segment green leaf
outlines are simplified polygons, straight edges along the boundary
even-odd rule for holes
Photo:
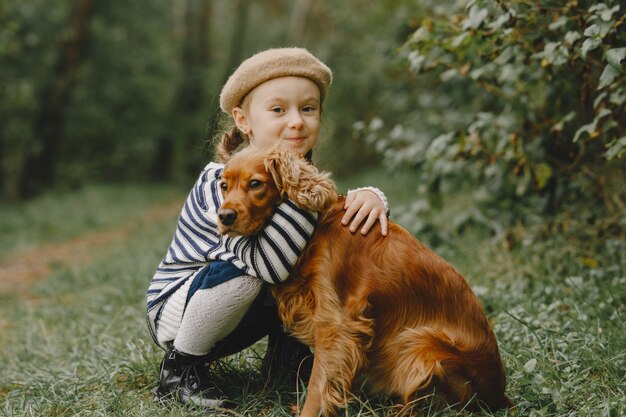
[[[538,57],[546,59],[548,63],[549,63],[555,66],[559,66],[563,65],[568,62],[569,54],[568,50],[562,45],[558,42],[547,42],[542,53],[537,54]]]
[[[599,11],[605,10],[607,9],[607,5],[604,3],[597,3],[599,4],[595,4],[590,7],[589,7],[588,11],[591,13],[593,13]]]
[[[496,66],[492,63],[487,63],[486,65],[474,69],[469,73],[469,77],[474,80],[477,80],[484,76],[488,76],[493,73],[496,68]]]
[[[586,28],[584,32],[584,36],[591,37],[595,37],[599,36],[600,33],[600,29],[598,25],[596,24],[592,24]]]
[[[581,54],[583,59],[586,59],[587,53],[592,50],[597,48],[601,43],[601,39],[596,37],[592,38],[589,38],[585,39],[581,48]]]
[[[573,141],[575,144],[580,138],[583,133],[587,133],[591,137],[597,137],[598,135],[597,129],[598,123],[601,119],[612,114],[612,112],[608,109],[602,109],[595,117],[591,123],[581,126],[576,132]]]
[[[422,26],[421,26],[413,33],[410,40],[416,43],[427,40],[431,37],[431,35],[429,31],[426,27]]]
[[[607,92],[603,92],[599,94],[594,101],[593,106],[594,109],[597,109],[604,101],[604,100],[607,96]]]
[[[620,158],[626,155],[626,136],[617,139],[613,139],[607,146],[607,150],[605,156],[607,160],[611,160],[614,158]]]
[[[607,21],[607,22],[612,19],[613,13],[619,10],[619,6],[616,6],[610,9],[606,8],[605,11],[604,9],[600,15],[600,16],[603,21]]]
[[[516,58],[516,50],[512,47],[505,47],[499,55],[494,60],[494,62],[498,65],[503,65],[507,63],[513,59]]]
[[[579,142],[578,141],[583,133],[588,133],[586,134],[590,135],[596,130],[597,124],[597,120],[594,120],[594,121],[588,124],[582,126],[577,130],[573,139],[573,143]]]
[[[608,63],[621,73],[624,72],[621,65],[621,61],[626,57],[626,46],[621,48],[614,48],[606,51],[606,59]]]
[[[487,18],[488,14],[488,10],[483,8],[483,10],[476,6],[472,6],[469,11],[469,15],[467,19],[463,23],[462,27],[464,30],[471,29],[478,29],[482,25],[483,21]]]
[[[569,47],[573,46],[573,45],[576,41],[582,37],[580,33],[574,31],[570,31],[565,35],[564,40],[565,44]]]
[[[581,264],[582,264],[587,267],[592,269],[596,269],[599,265],[599,264],[598,260],[592,257],[581,257],[580,260]]]
[[[548,181],[552,176],[552,168],[546,163],[540,163],[535,170],[535,175],[537,183],[538,189],[544,189]]]
[[[525,194],[529,188],[529,186],[531,182],[532,177],[529,169],[524,169],[523,172],[523,176],[518,180],[516,185],[515,192],[517,196],[521,196]]]
[[[452,48],[455,49],[459,47],[466,38],[467,38],[468,34],[467,32],[464,32],[454,38],[451,44]]]
[[[613,28],[614,20],[613,22],[612,20],[607,22],[603,21],[599,21],[599,31],[600,29],[599,37],[601,38],[605,38]]]
[[[454,132],[447,132],[449,133],[442,134],[436,137],[431,143],[427,151],[427,156],[432,158],[437,157],[443,154],[445,150],[449,145],[454,137]]]
[[[618,89],[612,92],[609,97],[609,103],[613,104],[617,106],[622,106],[625,102],[626,104],[626,89],[622,88],[623,89]]]
[[[504,26],[510,21],[512,16],[514,16],[514,12],[510,11],[509,12],[501,15],[495,20],[488,24],[489,29],[500,29]]]
[[[611,84],[620,74],[611,64],[607,64],[604,69],[600,77],[600,82],[598,88],[599,90]]]
[[[551,131],[561,132],[563,129],[565,124],[573,120],[576,114],[574,111],[572,111],[562,118],[559,122],[552,126]]]
[[[560,16],[557,20],[551,23],[548,27],[551,31],[555,31],[562,27],[566,25],[567,21],[566,17],[564,16]]]
[[[529,360],[524,364],[524,371],[527,373],[532,373],[534,370],[537,364],[537,359],[533,358]]]
[[[618,5],[613,7],[609,9],[609,7],[604,3],[600,3],[592,6],[587,10],[591,13],[594,13],[595,15],[600,17],[600,19],[604,21],[608,21],[612,19],[613,14],[619,10],[620,6]]]
[[[612,115],[612,114],[611,110],[607,108],[604,108],[596,115],[595,120],[596,122],[607,116]]]
[[[420,73],[423,69],[426,63],[426,57],[420,54],[419,50],[414,50],[409,53],[407,57],[411,70],[416,73]]]

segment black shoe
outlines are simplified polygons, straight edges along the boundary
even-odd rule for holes
[[[184,354],[171,347],[166,352],[160,367],[159,384],[155,391],[156,399],[174,399],[184,404],[189,403],[208,408],[229,408],[234,405],[227,400],[221,390],[212,384],[204,362],[201,357]]]
[[[261,371],[264,376],[272,381],[276,381],[292,383],[300,381],[308,382],[311,374],[313,359],[313,355],[309,347],[301,343],[293,337],[282,331],[270,333],[268,340],[268,347],[261,367]]]

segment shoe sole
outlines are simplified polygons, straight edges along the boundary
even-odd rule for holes
[[[235,404],[231,401],[224,399],[210,399],[194,396],[178,396],[171,394],[164,395],[159,392],[157,387],[153,391],[153,400],[158,403],[163,404],[169,401],[176,401],[182,404],[192,404],[201,407],[211,409],[217,409],[222,408],[226,409],[233,408]]]

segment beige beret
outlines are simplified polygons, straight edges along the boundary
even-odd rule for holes
[[[320,90],[320,99],[323,103],[328,88],[332,81],[332,73],[329,67],[323,63],[304,48],[279,48],[266,50],[256,54],[242,62],[225,83],[220,94],[220,106],[223,112],[230,114],[233,108],[239,106],[242,100],[252,89],[266,81],[284,76],[298,76],[310,79],[317,84]]]

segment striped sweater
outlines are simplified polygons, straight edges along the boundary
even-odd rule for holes
[[[287,200],[280,204],[262,230],[257,235],[232,237],[220,235],[217,228],[217,210],[224,201],[218,186],[224,166],[216,163],[209,163],[205,168],[189,194],[181,212],[173,239],[150,284],[147,294],[148,311],[171,295],[202,268],[212,261],[218,260],[230,262],[245,274],[254,276],[271,283],[280,283],[288,277],[314,230],[317,214],[300,209],[291,201]]]

